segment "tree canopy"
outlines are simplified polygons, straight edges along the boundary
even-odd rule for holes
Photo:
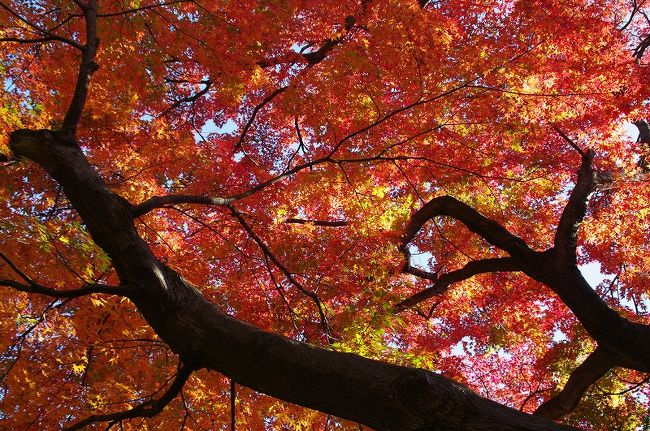
[[[0,0],[0,426],[17,430],[92,429],[221,430],[650,430],[650,180],[649,79],[650,9],[644,0],[338,0]]]

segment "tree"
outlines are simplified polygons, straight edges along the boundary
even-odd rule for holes
[[[483,430],[647,429],[650,361],[650,320],[648,316],[648,124],[649,70],[644,61],[650,20],[643,2],[615,0],[427,1],[169,0],[1,0],[0,5],[2,155],[0,245],[1,422],[9,429],[73,429],[100,427],[131,429],[274,429]],[[580,264],[599,268],[603,280],[590,285]],[[636,123],[640,142],[626,138],[622,125]]]

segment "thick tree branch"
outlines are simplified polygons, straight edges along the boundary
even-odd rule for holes
[[[172,205],[181,204],[192,204],[215,205],[226,205],[234,201],[234,198],[211,197],[199,195],[168,195],[166,196],[154,196],[139,204],[132,207],[131,211],[134,217],[138,217],[146,214],[154,209],[167,207]]]
[[[529,255],[535,252],[529,248],[524,240],[511,233],[499,223],[484,216],[466,204],[450,196],[443,196],[432,199],[412,216],[405,230],[405,234],[402,239],[400,250],[405,251],[407,246],[426,223],[436,217],[443,216],[451,217],[461,222],[471,231],[477,234],[493,245],[507,252],[514,257]]]
[[[230,427],[231,431],[236,431],[236,382],[232,379],[230,379]]]
[[[611,354],[601,347],[597,347],[571,374],[563,389],[555,396],[551,398],[538,407],[534,414],[538,416],[556,420],[571,412],[575,408],[585,392],[588,388],[607,373],[615,365],[611,358]]]
[[[650,172],[650,127],[647,121],[643,120],[640,120],[633,123],[637,128],[639,133],[637,140],[641,147],[640,156],[638,163],[639,167],[646,172]]]
[[[468,262],[463,268],[440,275],[428,272],[414,267],[409,264],[405,267],[404,272],[414,275],[417,277],[431,280],[434,285],[411,296],[395,305],[394,308],[396,312],[402,311],[434,296],[440,295],[446,291],[451,284],[465,280],[479,274],[495,272],[506,272],[521,271],[520,266],[511,257],[505,257],[501,258],[491,258]]]
[[[282,398],[368,424],[378,429],[420,430],[435,429],[560,429],[558,426],[523,415],[482,399],[441,377],[431,373],[364,360],[356,356],[325,351],[256,329],[230,318],[204,299],[196,289],[155,256],[133,226],[133,217],[166,205],[183,202],[205,204],[227,204],[233,201],[215,202],[213,198],[155,197],[135,207],[108,189],[74,144],[74,133],[81,117],[87,94],[83,95],[80,105],[73,103],[78,94],[76,90],[61,133],[46,131],[19,131],[11,136],[11,146],[16,154],[32,159],[60,183],[94,239],[112,259],[121,282],[138,286],[132,296],[135,304],[155,330],[177,352],[199,360],[203,366],[224,372],[233,379]],[[441,215],[447,210],[455,215],[473,231],[504,248],[515,262],[532,277],[549,285],[576,313],[592,335],[610,344],[628,332],[634,337],[627,353],[623,339],[611,352],[617,359],[623,355],[634,364],[650,363],[642,342],[649,337],[642,325],[627,325],[623,318],[617,320],[588,293],[589,287],[581,276],[558,265],[557,254],[535,252],[502,225],[448,201],[451,210],[443,208]],[[342,143],[379,124],[388,116],[341,140],[329,155],[318,162],[329,161]],[[97,4],[92,0],[73,0],[81,7],[88,23],[88,14]],[[286,177],[289,171],[251,189],[250,194]],[[355,26],[355,19],[350,17],[344,24],[348,33]],[[340,42],[325,40],[323,59],[332,51],[326,44]],[[68,122],[74,106],[79,106],[78,115]],[[588,313],[603,311],[592,318],[584,318]],[[285,267],[277,266],[286,275],[292,276]],[[599,326],[593,322],[596,318],[605,321]],[[301,169],[315,164],[311,162],[297,167]],[[251,237],[255,234],[249,227],[248,232]],[[423,8],[428,2],[418,1]],[[77,87],[82,77],[81,69]]]
[[[650,34],[649,34],[643,38],[636,47],[633,52],[633,57],[640,61],[644,55],[645,51],[650,47]]]
[[[86,24],[86,42],[82,49],[82,56],[74,92],[73,96],[63,121],[61,128],[61,132],[70,138],[74,138],[86,102],[91,76],[98,68],[98,65],[94,62],[99,43],[96,24],[97,18],[97,0],[89,0],[87,4],[82,6]]]
[[[117,423],[124,420],[142,417],[153,417],[162,411],[179,393],[195,368],[184,364],[179,367],[176,377],[165,392],[160,398],[151,400],[143,403],[129,410],[99,415],[91,415],[69,427],[64,428],[65,431],[73,431],[81,429],[89,425],[100,422],[108,422]]]
[[[633,123],[637,128],[639,132],[638,139],[637,137],[637,142],[648,144],[650,144],[650,127],[647,122],[648,121],[640,120]]]
[[[556,235],[556,248],[542,252],[531,250],[524,241],[509,232],[501,224],[487,218],[465,204],[449,196],[434,198],[414,214],[407,226],[400,248],[402,252],[408,256],[408,245],[425,223],[437,216],[449,216],[461,222],[469,229],[493,245],[507,252],[523,273],[553,290],[575,315],[591,337],[598,341],[599,345],[608,350],[613,364],[641,371],[650,371],[650,346],[647,342],[650,337],[650,326],[632,322],[620,315],[606,304],[585,280],[575,263],[575,231],[584,214],[586,206],[586,198],[593,186],[591,162],[593,155],[588,150],[583,158],[576,186],[562,215]]]
[[[582,155],[582,163],[578,173],[578,178],[560,218],[556,231],[554,241],[554,247],[558,258],[564,263],[572,265],[576,265],[576,258],[577,236],[578,229],[585,215],[587,207],[587,199],[589,195],[593,190],[595,185],[595,175],[592,167],[593,155],[593,151],[588,151]]]

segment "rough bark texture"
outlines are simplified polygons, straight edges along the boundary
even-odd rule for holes
[[[178,274],[155,258],[148,246],[138,235],[133,223],[132,205],[109,190],[73,140],[58,133],[46,130],[20,130],[12,134],[11,146],[15,155],[29,158],[44,168],[63,188],[72,205],[76,208],[93,238],[109,255],[123,284],[136,287],[125,292],[158,334],[181,358],[183,362],[195,368],[209,368],[222,373],[244,385],[279,398],[364,424],[379,430],[558,430],[572,429],[543,419],[525,414],[480,397],[462,386],[428,371],[395,366],[349,354],[329,351],[260,330],[230,317],[205,300],[198,290],[186,282]]]

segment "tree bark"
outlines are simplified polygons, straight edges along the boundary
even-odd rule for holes
[[[523,413],[478,396],[466,388],[432,372],[392,365],[350,354],[330,351],[266,332],[231,318],[205,299],[196,288],[156,258],[137,232],[133,224],[132,205],[108,189],[99,175],[90,165],[76,143],[67,136],[47,130],[18,130],[11,135],[11,148],[15,155],[28,158],[40,165],[62,186],[68,198],[80,215],[95,242],[110,256],[122,284],[130,286],[125,292],[156,332],[184,362],[196,369],[205,367],[219,372],[248,387],[284,400],[357,422],[379,430],[501,430],[568,430],[572,428]]]

